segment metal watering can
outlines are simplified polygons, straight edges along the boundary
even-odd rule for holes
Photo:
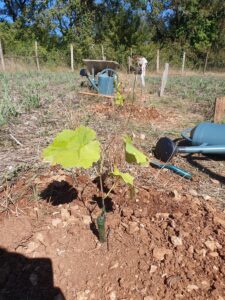
[[[177,153],[192,153],[215,154],[225,154],[225,124],[217,124],[204,122],[206,123],[200,123],[200,124],[193,128],[189,128],[185,130],[181,133],[182,137],[191,142],[193,146],[178,146],[170,139],[166,137],[161,138],[157,143],[155,149],[155,156],[165,162],[170,160]]]
[[[112,69],[108,68],[107,68],[98,73],[97,80],[95,77],[88,75],[88,74],[85,69],[83,69],[80,71],[80,75],[85,76],[86,76],[89,82],[94,89],[100,94],[105,95],[109,95],[109,96],[113,95],[114,91],[114,86],[116,82],[117,84],[118,78],[116,71]]]

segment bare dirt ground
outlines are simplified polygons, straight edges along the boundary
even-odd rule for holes
[[[225,180],[224,161],[198,155],[188,156],[176,156],[172,162],[194,174],[192,181],[182,178],[168,170],[159,170],[149,166],[145,167],[129,166],[120,161],[121,153],[121,136],[125,133],[132,135],[136,146],[147,154],[152,160],[153,156],[151,150],[160,136],[178,137],[182,129],[192,126],[205,119],[201,109],[195,108],[193,102],[183,101],[181,108],[179,97],[173,101],[173,96],[167,95],[159,102],[156,94],[138,91],[134,105],[129,102],[122,108],[113,107],[110,102],[100,99],[83,97],[73,90],[65,89],[62,96],[62,87],[54,85],[49,88],[54,101],[42,103],[41,107],[21,115],[2,127],[0,140],[1,144],[0,165],[1,170],[0,207],[0,299],[55,299],[81,300],[98,299],[120,300],[197,299],[225,299],[225,232],[224,187]],[[42,150],[52,139],[56,132],[64,128],[74,128],[80,123],[95,129],[102,143],[111,145],[109,153],[110,163],[116,161],[121,168],[130,172],[135,178],[136,195],[131,195],[127,187],[120,184],[107,199],[107,243],[99,244],[95,221],[101,210],[100,191],[93,171],[76,170],[72,172],[58,167],[48,167],[40,158]],[[110,182],[105,182],[106,188],[110,186]],[[115,142],[111,146],[112,138]]]

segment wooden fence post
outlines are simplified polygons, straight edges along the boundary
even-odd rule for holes
[[[105,46],[101,45],[102,55],[102,60],[106,60],[106,58],[104,54],[104,47]]]
[[[2,70],[5,71],[5,65],[3,53],[2,44],[0,39],[0,58],[1,62]]]
[[[73,44],[70,44],[70,48],[71,60],[71,70],[73,73],[74,69],[74,55]]]
[[[38,54],[38,45],[36,40],[35,43],[35,56],[36,62],[37,70],[40,71],[40,68]]]
[[[160,89],[159,94],[160,97],[164,95],[164,91],[166,86],[168,76],[169,68],[169,64],[167,63],[166,62],[165,67],[162,78],[161,85]]]
[[[183,55],[182,62],[182,66],[181,73],[183,74],[184,73],[185,65],[186,54],[184,50]]]
[[[220,123],[225,116],[225,97],[219,97],[215,99],[214,116],[214,123]]]
[[[131,63],[131,58],[132,57],[128,56],[128,72],[130,75]]]
[[[205,74],[207,68],[208,60],[209,52],[207,52],[204,66],[204,70],[203,73]]]
[[[160,61],[159,52],[159,48],[157,51],[156,67],[156,72],[159,73],[159,67]]]

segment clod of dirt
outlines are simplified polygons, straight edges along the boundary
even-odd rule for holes
[[[109,299],[112,300],[116,300],[117,298],[116,291],[111,291],[109,295]]]
[[[218,252],[211,252],[208,254],[212,257],[218,257],[219,256]]]
[[[28,243],[26,253],[29,254],[33,252],[39,247],[39,243],[37,243],[32,241]]]
[[[137,222],[129,222],[128,232],[129,234],[133,234],[139,231],[139,227]]]
[[[70,213],[67,209],[63,208],[61,210],[61,214],[62,220],[66,221],[67,220],[70,218]]]
[[[32,229],[30,221],[27,217],[11,217],[10,219],[6,218],[5,218],[3,222],[0,223],[0,245],[2,245],[6,248],[12,248],[14,249],[18,247],[18,245],[27,240],[32,234]]]
[[[164,260],[166,254],[167,255],[171,255],[172,253],[173,252],[169,249],[163,248],[154,248],[153,251],[153,257],[156,259],[161,261]]]
[[[133,213],[134,213],[133,209],[132,209],[129,207],[125,207],[124,209],[123,207],[122,214],[123,216],[129,218],[130,218]]]
[[[52,220],[52,224],[55,228],[56,227],[63,221],[61,219],[57,218],[56,218]]]
[[[224,227],[225,229],[225,220],[217,216],[214,216],[213,221],[214,219],[214,223],[218,224]]]
[[[193,189],[190,189],[189,192],[189,194],[195,197],[199,196],[198,195],[197,191]]]

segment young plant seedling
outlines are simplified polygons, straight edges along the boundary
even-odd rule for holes
[[[125,101],[125,99],[122,95],[120,91],[120,85],[122,84],[118,83],[117,88],[115,99],[115,104],[118,106],[123,106]]]
[[[81,126],[74,130],[64,130],[58,134],[53,141],[48,147],[43,150],[43,156],[45,160],[49,162],[53,165],[59,164],[65,168],[82,168],[87,169],[93,166],[94,163],[96,163],[102,159],[100,166],[100,171],[98,174],[100,178],[101,183],[102,199],[102,211],[101,215],[97,218],[97,222],[99,237],[100,242],[106,242],[105,227],[106,213],[105,204],[105,200],[109,195],[116,185],[117,181],[116,180],[108,192],[109,193],[103,194],[102,181],[102,170],[103,160],[101,156],[101,147],[100,142],[96,139],[96,135],[95,131],[87,127]],[[123,180],[127,184],[132,188],[134,179],[129,173],[124,173],[120,172],[118,168],[114,165],[114,171],[110,174]],[[137,150],[132,152],[135,158],[137,154],[141,155],[140,154],[137,149],[133,146]]]

